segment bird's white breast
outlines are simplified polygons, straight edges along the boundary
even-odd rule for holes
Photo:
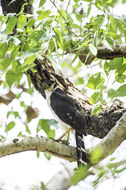
[[[46,92],[46,98],[48,106],[50,109],[52,113],[55,118],[62,126],[66,128],[70,128],[70,126],[69,125],[65,123],[61,120],[60,119],[53,110],[50,105],[50,97],[52,93],[53,92],[47,92],[46,90],[45,94]],[[67,111],[67,110],[66,109],[66,111]]]

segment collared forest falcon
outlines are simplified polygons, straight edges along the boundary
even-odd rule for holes
[[[67,127],[67,128],[69,132],[72,127],[75,131],[75,135],[77,150],[78,166],[82,165],[80,164],[85,164],[87,163],[87,159],[85,151],[85,147],[83,139],[83,135],[86,135],[86,123],[84,113],[82,108],[74,101],[60,88],[56,82],[52,80],[49,80],[43,83],[43,87],[45,91],[47,103],[54,116],[59,123],[65,127]]]

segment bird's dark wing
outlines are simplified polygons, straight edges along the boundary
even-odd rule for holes
[[[63,122],[67,124],[74,129],[79,133],[84,133],[82,134],[86,135],[86,123],[83,110],[63,91],[59,88],[58,88],[51,94],[50,99],[50,105],[53,110],[55,113]]]

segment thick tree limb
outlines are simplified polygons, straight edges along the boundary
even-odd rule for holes
[[[114,45],[116,46],[112,49],[114,50],[108,48],[104,46],[100,46],[97,50],[97,54],[96,56],[90,55],[88,58],[87,55],[89,55],[90,51],[88,46],[86,47],[82,47],[79,51],[79,57],[82,62],[86,64],[91,64],[94,58],[107,59],[111,59],[119,57],[125,57],[126,55],[126,44],[122,44],[118,45]],[[77,52],[77,50],[71,49],[69,48],[67,51],[67,53],[71,53],[76,54]]]
[[[0,157],[1,157],[12,154],[27,151],[32,150],[36,150],[41,152],[45,152],[49,153],[54,156],[65,159],[69,161],[76,161],[76,151],[75,147],[69,146],[56,142],[53,140],[42,137],[41,137],[35,136],[37,137],[21,137],[13,139],[8,141],[4,141],[0,142]]]
[[[103,105],[101,112],[97,115],[92,116],[91,113],[92,108],[93,110],[93,105],[91,105],[88,101],[87,97],[72,84],[71,81],[62,74],[61,71],[58,73],[54,70],[51,63],[45,58],[43,58],[43,60],[36,59],[35,63],[36,67],[35,68],[37,72],[33,73],[29,70],[28,70],[27,74],[29,74],[31,78],[33,84],[37,91],[38,90],[45,98],[45,95],[42,87],[42,83],[43,81],[51,79],[57,81],[57,82],[71,98],[75,101],[83,108],[86,121],[87,125],[87,133],[96,137],[101,138],[102,138],[107,135],[110,130],[114,127],[116,123],[126,110],[122,107],[119,101],[115,101],[111,107],[106,106],[108,105]]]
[[[37,137],[23,137],[12,139],[14,140],[0,142],[0,157],[20,152],[32,150],[37,150],[37,151],[50,153],[52,155],[65,159],[69,161],[76,161],[77,159],[76,152],[76,148],[72,146],[70,146],[56,142],[50,139],[45,138],[36,136]],[[126,112],[120,119],[117,123],[116,125],[109,133],[106,137],[102,139],[100,143],[91,149],[87,150],[87,154],[88,154],[91,165],[97,164],[99,162],[114,152],[119,145],[126,139]]]
[[[116,124],[114,128],[110,131],[106,137],[104,137],[98,145],[92,148],[92,150],[89,150],[89,154],[91,155],[91,163],[94,164],[95,164],[102,160],[109,155],[113,153],[120,144],[125,140],[126,140],[126,113],[124,113],[124,114]],[[96,151],[99,152],[98,155],[98,157],[94,154],[93,156],[93,152],[95,153]]]
[[[102,138],[114,127],[116,123],[126,110],[119,104],[115,105],[115,101],[111,107],[105,106],[104,106],[99,114],[94,116],[91,115],[91,110],[93,109],[93,105],[90,104],[87,97],[72,84],[68,78],[67,78],[60,72],[55,71],[52,65],[48,59],[44,57],[43,59],[36,59],[35,62],[36,67],[35,65],[36,72],[34,73],[30,70],[27,71],[27,74],[29,74],[31,78],[33,84],[36,89],[41,93],[44,98],[45,94],[42,87],[42,83],[46,80],[52,79],[57,81],[57,82],[71,98],[75,101],[83,108],[86,121],[87,125],[87,133],[97,137]],[[103,47],[99,47],[98,52],[96,57],[101,58],[107,59],[111,59],[115,57],[125,56],[126,54],[126,45],[119,45],[121,46],[116,46],[113,51],[109,49]],[[1,0],[3,12],[6,14],[10,12],[14,12],[17,13],[21,10],[22,3],[18,3],[21,1],[15,1],[9,5],[9,10],[8,8],[8,4],[11,0]],[[85,50],[85,48],[80,49],[80,55],[82,59],[84,54],[86,57],[89,52],[88,46]],[[76,53],[75,50],[68,50],[69,53]],[[89,58],[89,62],[94,59],[94,55],[93,57]],[[28,0],[28,6],[30,1]],[[23,10],[27,12],[27,9]]]

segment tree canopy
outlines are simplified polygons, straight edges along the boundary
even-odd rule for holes
[[[106,165],[101,166],[99,162],[112,153],[126,138],[125,121],[125,117],[126,75],[126,15],[119,15],[114,12],[117,6],[125,5],[126,0],[119,1],[117,0],[70,0],[66,1],[42,0],[38,1],[34,0],[13,1],[7,0],[1,0],[3,14],[0,15],[0,88],[2,93],[0,96],[1,110],[3,105],[8,106],[5,121],[1,121],[1,131],[0,136],[1,140],[0,151],[0,156],[4,156],[10,154],[30,150],[37,150],[39,155],[39,151],[46,152],[64,159],[71,161],[76,161],[76,155],[75,148],[70,146],[53,142],[42,137],[28,137],[33,134],[30,125],[35,118],[37,126],[34,126],[37,135],[43,131],[47,138],[55,138],[57,123],[54,119],[48,118],[40,118],[38,108],[33,107],[32,103],[34,100],[36,89],[45,99],[45,94],[41,83],[49,78],[57,81],[71,98],[82,106],[87,123],[87,133],[95,137],[104,139],[99,144],[92,149],[87,150],[87,154],[89,154],[90,164],[76,171],[70,183],[74,184],[92,174],[94,175],[93,167],[96,167],[96,179],[93,184],[96,185],[109,176],[110,171],[111,177],[121,175],[125,170],[125,166],[126,161],[122,159],[120,162],[113,162],[114,158]],[[9,133],[17,129],[12,143],[6,144],[5,143]],[[28,94],[28,98],[32,101],[27,104],[27,98],[23,100],[24,95]],[[18,128],[18,122],[22,125],[22,129]],[[18,108],[12,103],[17,102]],[[45,154],[48,159],[51,157],[47,154]],[[39,148],[39,143],[44,145]],[[58,146],[60,146],[61,150],[59,153]],[[39,108],[40,110],[45,108]]]

